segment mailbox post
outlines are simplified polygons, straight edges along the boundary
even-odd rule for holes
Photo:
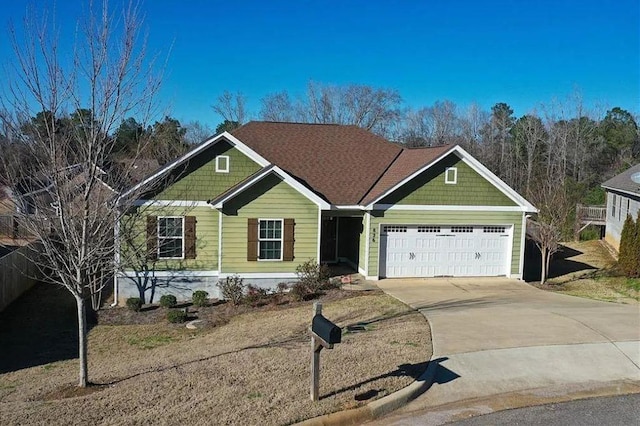
[[[320,352],[322,348],[333,349],[334,343],[341,343],[341,329],[322,315],[322,304],[318,301],[313,304],[311,334],[312,363],[311,364],[311,390],[310,395],[312,401],[319,401],[319,379],[320,357]]]

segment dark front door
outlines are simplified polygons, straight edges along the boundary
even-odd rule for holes
[[[326,218],[322,218],[321,225],[321,262],[337,262],[337,218],[333,217],[328,217]]]

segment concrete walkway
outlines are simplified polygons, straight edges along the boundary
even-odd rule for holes
[[[535,403],[571,399],[571,395],[586,394],[640,392],[640,306],[601,302],[542,291],[519,281],[497,278],[461,279],[443,278],[439,279],[383,280],[377,284],[382,290],[421,311],[431,324],[435,363],[439,364],[434,383],[428,391],[398,411],[373,423],[383,425],[433,425],[496,410]]]

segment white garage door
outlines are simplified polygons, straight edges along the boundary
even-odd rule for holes
[[[507,275],[509,254],[511,249],[510,242],[511,226],[477,226],[468,225],[464,226],[398,225],[383,225],[381,229],[380,277],[423,277],[446,276],[490,276]]]

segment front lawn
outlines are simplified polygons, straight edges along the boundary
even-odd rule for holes
[[[147,324],[113,325],[95,325],[89,333],[90,380],[100,385],[79,396],[74,389],[77,373],[77,360],[66,357],[45,364],[27,363],[26,368],[5,370],[0,376],[0,410],[3,424],[181,424],[288,424],[319,415],[365,404],[410,384],[425,368],[431,353],[430,335],[423,316],[377,290],[346,298],[328,297],[324,303],[324,315],[343,328],[343,342],[331,350],[323,350],[321,357],[321,400],[314,404],[309,398],[310,353],[308,329],[311,315],[311,301],[287,307],[269,306],[226,317],[228,321],[199,330],[188,330],[182,325],[170,324],[165,320]],[[11,343],[11,333],[21,334],[20,329],[0,329],[0,340]]]

